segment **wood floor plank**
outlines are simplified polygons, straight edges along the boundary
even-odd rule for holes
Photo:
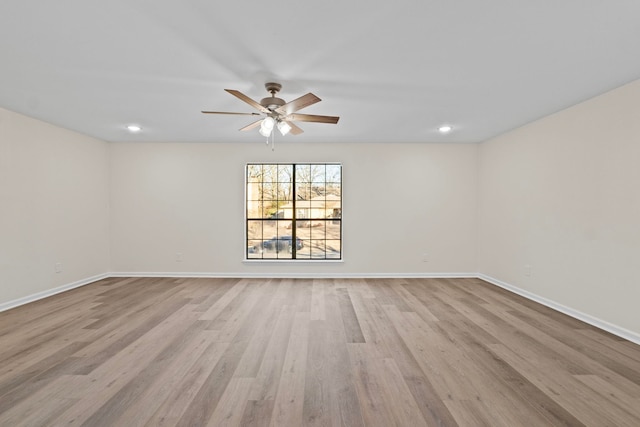
[[[347,347],[347,338],[341,313],[339,296],[336,291],[336,282],[332,287],[335,292],[330,292],[326,298],[327,310],[327,319],[324,323],[329,337],[323,357],[325,358],[327,371],[325,373],[328,379],[329,388],[329,398],[331,421],[331,425],[341,425],[353,427],[363,426],[364,424],[352,374],[349,368],[349,355]],[[341,286],[344,281],[340,281]]]
[[[362,297],[368,299],[375,298],[375,294],[372,290],[371,286],[369,284],[369,279],[349,279],[349,285],[348,289],[352,291],[358,292]]]
[[[244,427],[269,427],[274,407],[274,400],[249,400],[246,405],[244,413],[239,424]]]
[[[297,312],[311,312],[312,301],[312,297],[313,279],[293,279],[292,288],[292,296],[286,299],[292,298],[293,302],[293,306]]]
[[[425,279],[157,278],[110,278],[7,311],[0,315],[0,426],[53,426],[64,425],[148,427],[169,426],[415,426],[640,426],[640,346],[634,344],[477,279]]]
[[[521,321],[533,327],[568,347],[564,350],[573,354],[577,353],[576,357],[584,357],[583,354],[588,354],[588,358],[592,360],[595,364],[600,365],[617,374],[621,377],[634,383],[637,387],[629,386],[635,388],[637,392],[636,396],[640,398],[640,361],[626,355],[611,352],[611,348],[598,342],[589,342],[573,331],[567,332],[562,329],[557,327],[557,323],[548,322],[546,318],[535,318],[529,315],[518,312],[509,311],[509,317],[516,317]]]
[[[23,399],[19,400],[13,405],[9,406],[0,413],[0,425],[5,426],[16,426],[20,425],[39,426],[53,425],[53,421],[63,412],[76,403],[78,399],[66,399],[62,397],[52,396],[46,388],[37,390],[33,390],[28,399]]]
[[[626,408],[635,407],[640,407],[640,398],[630,396],[610,382],[597,375],[580,375],[575,378],[587,385],[592,390],[619,408],[621,412],[627,412],[627,418],[632,419],[633,414],[629,413]]]
[[[305,380],[307,357],[310,335],[310,330],[309,326],[311,313],[297,312],[295,316],[287,346],[280,379],[274,401],[274,406],[270,423],[270,427],[302,425],[303,417],[303,407],[305,400]]]
[[[237,285],[243,288],[250,286],[256,291],[251,300],[241,306],[234,315],[229,317],[231,324],[223,326],[220,332],[222,342],[230,342],[229,346],[202,385],[198,392],[188,406],[177,424],[179,426],[205,425],[211,417],[234,374],[240,360],[250,342],[256,326],[255,318],[263,319],[264,314],[269,312],[269,287],[261,286],[255,281],[240,281]],[[250,311],[254,317],[247,318]]]
[[[117,418],[128,402],[128,398],[137,395],[135,380],[141,372],[147,370],[152,373],[162,368],[152,363],[162,352],[171,353],[175,349],[167,348],[173,340],[180,337],[184,328],[193,325],[199,315],[184,308],[178,310],[139,339],[124,348],[112,357],[105,361],[88,375],[76,378],[78,382],[73,392],[69,391],[67,395],[81,400],[66,411],[59,417],[57,423],[69,425],[92,425],[91,422],[109,425],[109,420]],[[87,395],[92,399],[81,399]]]
[[[220,281],[221,280],[210,279],[205,281],[198,279],[191,279],[184,283],[185,288],[189,289],[193,286],[198,286],[199,292],[191,297],[199,299],[192,299],[191,303],[198,303],[198,307],[194,309],[194,311],[201,312],[206,312],[241,279],[237,278],[231,278]]]
[[[361,426],[363,422],[352,376],[349,367],[349,358],[345,334],[336,290],[334,285],[329,285],[325,296],[327,315],[327,321],[315,320],[310,322],[310,334],[313,338],[309,344],[305,390],[305,398],[303,412],[303,425],[314,426],[340,425],[351,426]]]
[[[633,396],[640,396],[640,371],[636,368],[640,366],[634,361],[630,360],[620,360],[625,356],[614,356],[611,351],[606,352],[612,354],[612,358],[600,353],[601,348],[599,344],[590,346],[588,351],[580,344],[576,350],[569,344],[574,343],[574,338],[556,339],[557,334],[548,328],[539,328],[536,322],[524,321],[510,312],[505,312],[502,319],[516,330],[524,332],[521,336],[522,340],[526,336],[533,347],[544,348],[538,344],[546,344],[548,354],[547,357],[556,361],[562,361],[563,365],[561,369],[576,375],[593,373],[605,375]],[[532,348],[533,353],[536,348]]]
[[[119,353],[123,348],[135,343],[141,339],[145,339],[146,335],[178,310],[184,307],[188,301],[184,299],[168,299],[155,305],[153,310],[147,311],[136,316],[130,316],[124,317],[122,322],[116,322],[121,326],[114,330],[109,325],[103,333],[96,333],[92,342],[85,346],[66,361],[64,369],[68,374],[88,374]],[[86,335],[83,339],[87,339]]]
[[[313,281],[312,289],[311,310],[311,320],[325,320],[326,318],[325,306],[324,295],[324,287],[323,281],[317,279]]]
[[[377,361],[383,382],[385,386],[383,390],[386,397],[386,401],[389,402],[390,406],[398,425],[415,426],[420,426],[427,425],[426,421],[422,415],[420,409],[403,377],[401,372],[393,358],[388,358]]]
[[[224,310],[228,310],[229,305],[243,290],[249,282],[245,280],[241,280],[228,290],[219,298],[215,302],[201,317],[202,320],[213,320],[217,318]]]
[[[625,426],[637,425],[637,420],[634,420],[611,405],[603,405],[603,399],[598,395],[587,390],[580,382],[567,372],[555,371],[553,378],[540,375],[539,369],[550,369],[546,372],[553,371],[552,367],[538,364],[539,360],[526,360],[502,345],[491,345],[492,351],[523,374],[525,378],[548,395],[554,395],[554,399],[569,412],[587,426]]]
[[[337,290],[337,296],[347,343],[365,343],[364,338],[356,313],[349,295],[345,287]]]
[[[464,368],[464,361],[454,347],[456,345],[440,334],[439,329],[435,326],[430,326],[419,330],[415,329],[404,328],[404,321],[397,311],[391,310],[391,307],[387,307],[387,317],[398,332],[425,374],[433,384],[439,395],[444,396],[451,400],[476,400],[480,394],[469,377],[469,373]]]
[[[479,371],[488,374],[488,380],[482,381],[491,383],[494,387],[497,383],[510,397],[504,400],[515,400],[515,404],[519,406],[521,413],[528,413],[532,410],[536,412],[529,420],[538,419],[537,414],[543,417],[542,424],[573,426],[581,426],[581,422],[569,412],[534,385],[510,365],[496,355],[487,346],[491,344],[495,344],[494,340],[487,339],[487,334],[471,322],[455,322],[443,322],[442,326],[459,344],[463,348],[467,349],[474,365],[479,366]]]
[[[171,381],[166,384],[170,391],[164,400],[150,418],[146,422],[145,427],[169,426],[175,426],[182,418],[191,403],[196,397],[211,375],[212,371],[229,348],[229,343],[212,342],[205,350],[183,377],[178,377],[176,383],[172,382],[177,379],[171,376]],[[131,410],[136,411],[137,406],[132,406]],[[218,402],[208,402],[208,404],[215,404]]]
[[[331,386],[329,380],[327,373],[328,369],[326,366],[327,362],[324,352],[329,340],[327,328],[324,321],[319,320],[309,321],[309,332],[313,339],[309,343],[306,365],[306,377],[305,381],[303,415],[302,425],[309,426],[327,426],[331,425],[330,416],[330,405],[329,390]]]
[[[33,394],[55,380],[65,371],[64,366],[64,361],[73,353],[87,344],[83,342],[68,342],[65,347],[58,349],[52,354],[34,364],[26,363],[21,370],[19,365],[13,367],[12,376],[6,376],[0,383],[0,414],[16,405],[23,400],[31,398]]]
[[[366,426],[379,426],[383,427],[395,425],[394,417],[391,406],[386,403],[386,397],[384,391],[384,381],[381,377],[376,364],[375,365],[376,357],[367,344],[350,344],[348,347],[351,365],[359,401],[364,422]]]
[[[144,412],[137,411],[133,420],[127,422],[121,414],[125,414],[128,408],[134,405],[143,406],[137,403],[148,389],[157,389],[155,385],[165,369],[170,369],[174,372],[184,372],[189,365],[190,360],[201,353],[209,342],[202,339],[203,333],[203,325],[192,322],[192,325],[186,333],[177,336],[171,340],[170,336],[166,336],[167,342],[163,350],[111,397],[82,424],[86,427],[92,427],[109,426],[115,418],[122,425],[132,426],[136,419],[142,420],[149,418],[153,412],[151,407],[145,407],[145,412],[150,413],[145,417]],[[155,397],[158,401],[163,394],[159,389]],[[180,361],[180,365],[176,367],[176,361]]]
[[[256,377],[261,366],[264,362],[265,356],[264,356],[273,334],[278,326],[282,328],[282,324],[278,325],[278,321],[282,322],[282,316],[286,319],[287,315],[291,315],[293,310],[289,307],[282,307],[270,305],[266,311],[265,317],[263,317],[263,321],[256,325],[248,345],[242,356],[234,373],[235,377]],[[255,395],[253,400],[263,400],[257,398]],[[285,327],[290,327],[290,324],[286,324]],[[221,337],[219,339],[223,340],[221,330]],[[283,311],[288,312],[283,315]]]
[[[223,427],[238,426],[243,417],[248,401],[248,395],[251,389],[254,378],[232,378],[229,382],[224,392],[221,396],[213,414],[207,423],[202,425],[213,427]]]
[[[183,390],[182,385],[185,378],[191,378],[192,372],[197,371],[205,353],[210,350],[217,337],[217,331],[205,331],[195,328],[195,334],[187,337],[181,337],[179,342],[174,343],[165,349],[165,353],[173,351],[173,355],[160,354],[156,359],[141,375],[142,378],[136,377],[129,385],[133,390],[122,389],[110,405],[120,401],[125,407],[112,417],[104,417],[109,420],[116,420],[114,424],[130,427],[142,427],[151,419],[166,400],[173,401],[172,394],[175,390]],[[214,347],[214,358],[221,355],[220,347]],[[189,330],[185,335],[191,335]],[[107,407],[108,401],[103,407]]]
[[[368,344],[371,349],[376,352],[381,358],[389,354],[387,343],[380,335],[374,319],[368,311],[366,301],[373,299],[371,298],[366,298],[364,294],[360,290],[350,289],[349,294],[354,311],[357,318],[364,341]]]
[[[423,416],[429,425],[446,426],[455,426],[456,422],[443,401],[449,395],[439,395],[433,383],[433,378],[427,375],[427,371],[422,368],[421,364],[411,351],[410,346],[413,342],[406,333],[406,325],[402,325],[400,330],[396,329],[381,306],[373,299],[363,299],[362,303],[371,322],[377,338],[374,348],[378,349],[377,354],[392,358],[396,361],[406,383],[419,406]],[[367,340],[370,345],[375,343]],[[409,338],[409,342],[404,341]]]
[[[296,314],[294,311],[295,307],[284,305],[278,315],[277,321],[273,327],[273,333],[267,337],[269,338],[268,344],[260,360],[261,362],[255,375],[256,381],[255,381],[249,398],[256,401],[274,400],[276,395],[280,380],[282,376],[283,365],[285,360],[288,344],[290,340],[291,332]],[[239,375],[239,369],[235,372]]]
[[[446,400],[446,406],[454,416],[457,422],[460,427],[475,427],[480,426],[503,427],[512,427],[504,424],[498,424],[494,417],[491,415],[492,411],[488,408],[479,405],[473,401],[463,400]]]
[[[596,342],[609,351],[614,350],[616,355],[621,354],[630,359],[640,362],[640,355],[637,351],[636,345],[602,330],[597,329],[594,327],[587,327],[583,328],[573,329],[579,335],[588,338],[589,342]]]
[[[404,311],[415,312],[426,321],[430,321],[433,322],[438,321],[438,318],[423,304],[412,294],[404,287],[406,283],[400,282],[393,282],[391,285],[392,289],[404,300],[408,308],[409,309]]]

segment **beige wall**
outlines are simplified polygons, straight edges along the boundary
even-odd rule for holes
[[[446,273],[470,274],[476,271],[477,145],[415,144],[318,144],[296,143],[294,137],[279,141],[275,151],[268,150],[258,136],[255,141],[241,144],[119,143],[110,144],[111,162],[112,271],[123,272],[242,274],[343,275],[410,275]],[[343,166],[343,192],[344,262],[336,264],[243,263],[244,251],[244,165],[248,162],[295,162],[341,162]],[[182,262],[176,262],[176,253],[182,254]],[[423,253],[428,253],[428,262],[423,262]]]
[[[107,143],[56,127],[0,108],[0,307],[6,303],[90,278],[107,272],[109,267],[108,214],[108,156]],[[62,272],[56,273],[54,266],[61,263]]]
[[[640,206],[640,80],[628,85],[503,135],[480,145],[479,154],[479,272],[575,311],[640,335]]]

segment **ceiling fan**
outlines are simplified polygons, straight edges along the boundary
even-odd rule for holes
[[[336,124],[340,118],[335,116],[300,114],[296,112],[322,100],[310,92],[290,102],[286,102],[282,99],[275,96],[282,88],[281,84],[270,82],[265,84],[265,88],[272,96],[264,98],[259,102],[255,101],[237,90],[224,89],[229,93],[260,111],[260,113],[253,112],[249,113],[229,112],[207,111],[202,111],[202,113],[209,114],[226,114],[239,115],[266,116],[238,130],[242,131],[248,131],[260,126],[260,133],[264,136],[268,138],[276,126],[283,135],[290,133],[296,136],[304,131],[294,123],[294,121]]]

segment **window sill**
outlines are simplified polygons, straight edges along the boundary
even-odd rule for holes
[[[345,261],[342,259],[319,259],[315,260],[311,259],[256,259],[249,259],[245,258],[242,262],[244,263],[253,264],[253,263],[260,264],[269,263],[276,264],[280,264],[284,263],[289,264],[316,264],[320,263],[324,264],[327,263],[329,264],[342,263]]]

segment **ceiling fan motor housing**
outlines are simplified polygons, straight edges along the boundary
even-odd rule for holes
[[[272,111],[286,103],[283,99],[277,97],[274,95],[281,90],[282,86],[281,84],[273,82],[265,83],[265,87],[268,92],[271,93],[271,97],[264,98],[259,102],[262,106]]]
[[[285,102],[283,99],[273,96],[269,97],[267,97],[262,99],[260,102],[261,105],[266,108],[273,111],[274,110],[279,107],[285,104]]]

